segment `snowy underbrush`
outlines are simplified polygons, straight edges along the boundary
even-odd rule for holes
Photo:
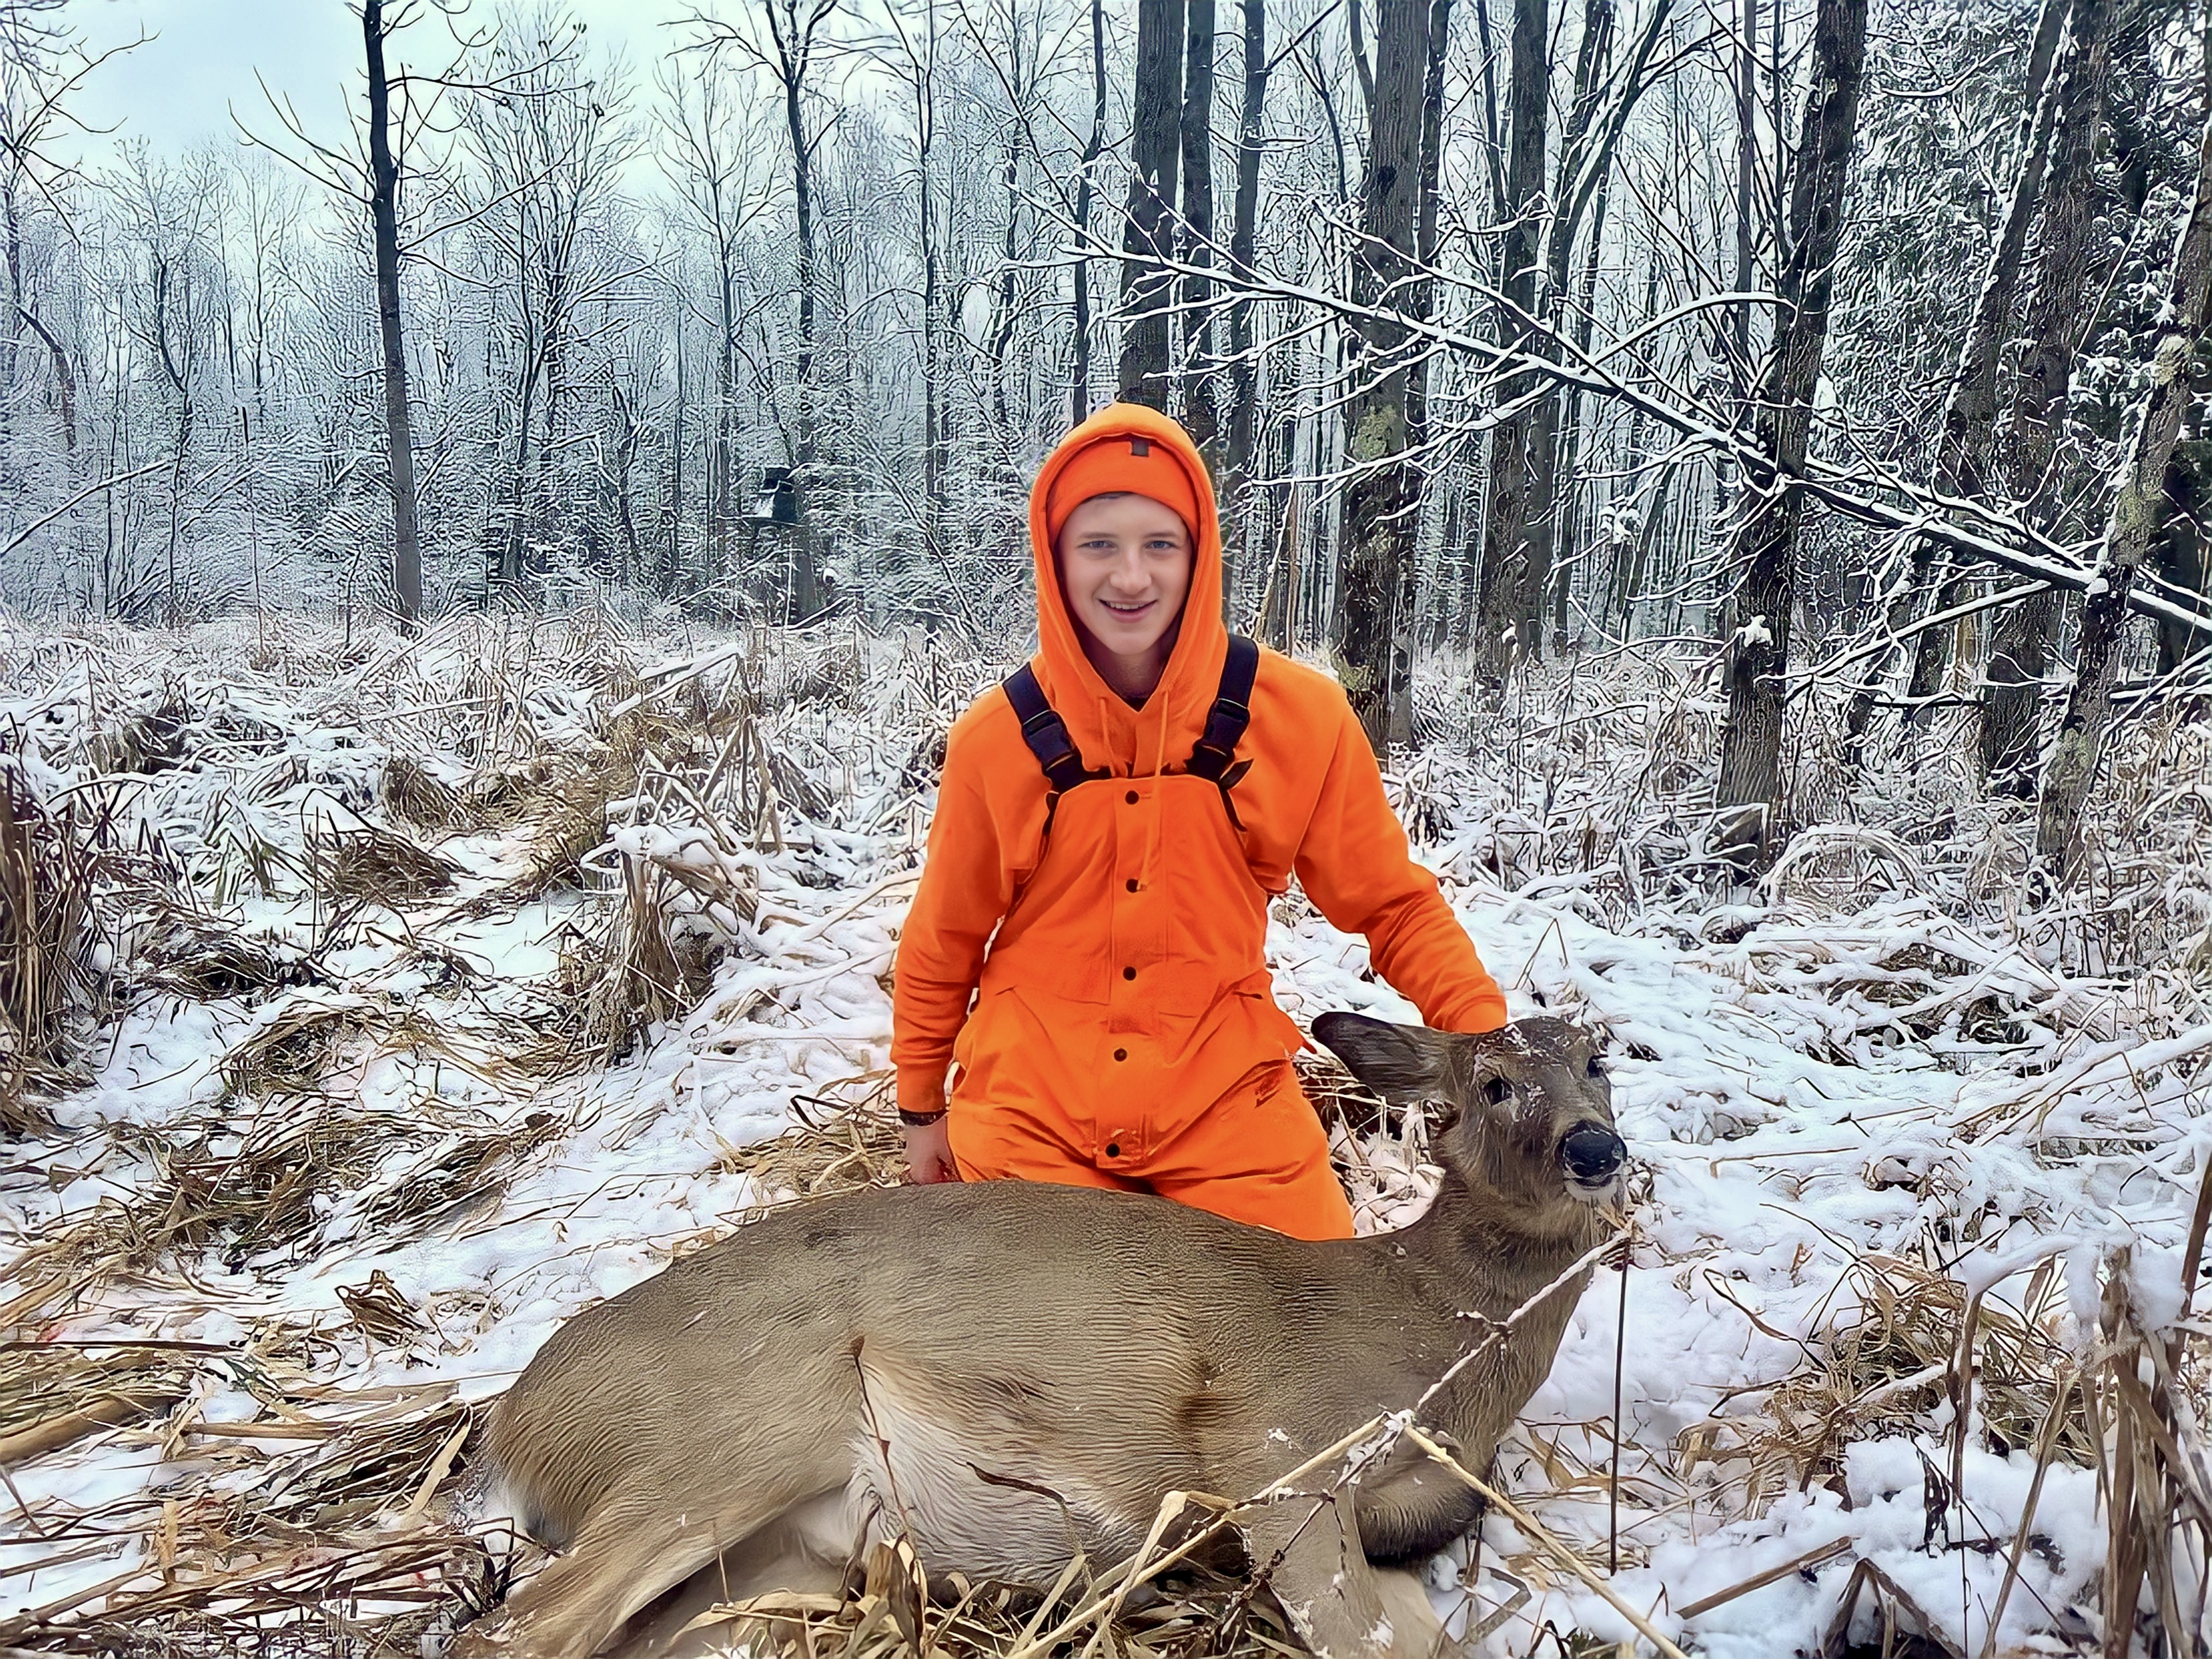
[[[0,1645],[141,1651],[409,1651],[496,1595],[507,1567],[457,1505],[467,1429],[563,1318],[723,1234],[757,1205],[883,1176],[891,960],[951,717],[996,673],[927,641],[817,633],[644,636],[591,618],[459,620],[413,641],[252,620],[181,633],[15,634],[0,662],[9,1132],[0,1206],[17,1247],[1,1279],[0,1452],[17,1511],[0,1534]],[[1833,797],[1762,883],[1743,885],[1705,849],[1718,694],[1698,668],[1626,655],[1516,685],[1502,716],[1443,665],[1420,682],[1422,744],[1391,768],[1397,803],[1516,1009],[1567,1011],[1608,1033],[1617,1116],[1638,1163],[1626,1266],[1601,1271],[1492,1480],[1518,1509],[1431,1565],[1431,1587],[1488,1654],[1621,1639],[1726,1656],[1878,1650],[1890,1631],[1960,1654],[2086,1650],[2118,1605],[2182,1651],[2200,1616],[2207,1498],[2203,1328],[2190,1308],[2207,1164],[2206,750],[2200,728],[2124,728],[2085,887],[2046,894],[2027,871],[2023,809],[1974,799],[1929,739]],[[1269,944],[1280,1001],[1302,1023],[1334,1006],[1413,1015],[1295,892],[1277,904]],[[1337,1136],[1364,1226],[1401,1223],[1431,1182],[1418,1123]]]

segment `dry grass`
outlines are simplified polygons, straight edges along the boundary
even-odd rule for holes
[[[235,923],[198,909],[164,904],[142,934],[131,968],[131,981],[136,988],[198,1001],[252,998],[282,989],[325,983],[322,975],[299,949],[269,933],[246,931]]]
[[[399,822],[419,831],[434,834],[459,828],[470,818],[469,805],[461,792],[407,756],[395,755],[387,761],[379,787],[379,799],[387,812]]]
[[[110,797],[70,798],[57,806],[41,802],[11,753],[0,749],[0,1133],[23,1135],[49,1121],[40,1096],[70,1082],[77,1048],[108,1009],[110,969],[118,954],[110,900],[118,891],[148,884],[150,860],[126,858],[118,848]]]
[[[398,834],[369,823],[343,829],[329,828],[312,839],[310,873],[316,887],[331,907],[331,929],[372,906],[398,912],[451,890],[459,867],[428,853]]]
[[[360,729],[368,763],[310,783],[306,766],[229,708],[211,646],[189,674],[167,676],[167,644],[112,683],[154,688],[43,758],[58,769],[129,774],[127,787],[74,799],[168,803],[131,821],[133,836],[180,828],[198,896],[113,861],[120,837],[82,815],[56,835],[37,804],[0,824],[0,879],[11,884],[3,986],[49,1012],[56,1071],[68,1065],[86,1012],[109,1011],[120,988],[191,1000],[271,1000],[223,1060],[222,1102],[164,1128],[114,1132],[100,1176],[127,1194],[77,1211],[0,1271],[0,1328],[34,1339],[74,1310],[173,1302],[209,1256],[302,1255],[346,1234],[398,1237],[479,1216],[567,1125],[520,1103],[538,1079],[633,1050],[706,990],[718,952],[762,948],[760,871],[810,826],[849,830],[915,820],[978,665],[909,646],[894,672],[909,683],[873,685],[860,641],[771,635],[641,671],[648,649],[606,617],[507,628],[495,618],[335,653],[278,644],[254,663],[317,722]],[[1437,863],[1463,878],[1559,900],[1626,933],[1672,933],[1699,966],[1736,976],[1751,993],[1850,1005],[1829,1045],[1808,1052],[1848,1064],[1853,1027],[1881,1041],[2044,1043],[1967,1140],[2033,1126],[2054,1099],[2070,1098],[2079,1048],[2212,1019],[2212,742],[2203,727],[2140,720],[2117,735],[2081,885],[2042,894],[2023,883],[2025,818],[2009,804],[1978,800],[1954,776],[1947,736],[1881,749],[1869,790],[1837,787],[1816,718],[1793,763],[1803,838],[1764,889],[1745,889],[1709,846],[1711,762],[1720,729],[1711,681],[1655,656],[1602,672],[1528,675],[1502,715],[1477,718],[1425,682],[1422,723],[1438,741],[1398,769],[1390,786]],[[0,1350],[0,1444],[54,1418],[83,1437],[160,1437],[168,1455],[164,1496],[57,1523],[56,1558],[143,1539],[153,1566],[101,1599],[0,1626],[0,1645],[164,1655],[258,1651],[302,1656],[421,1651],[421,1641],[496,1596],[501,1571],[441,1500],[464,1463],[465,1413],[435,1390],[388,1400],[343,1400],[313,1380],[366,1346],[437,1351],[454,1310],[373,1273],[338,1292],[344,1318],[255,1326],[244,1346],[220,1357],[148,1346],[66,1351],[38,1340]],[[1991,1447],[2100,1471],[2113,1535],[2106,1605],[2142,1611],[2135,1631],[2152,1651],[2202,1603],[2207,1343],[2199,1335],[2147,1329],[2116,1292],[2092,1352],[2061,1342],[2054,1269],[2033,1275],[2024,1294],[1975,1300],[1948,1271],[1953,1245],[1858,1261],[1831,1313],[1780,1381],[1733,1402],[1637,1476],[1654,1506],[1740,1482],[1748,1513],[1774,1495],[1831,1480],[1854,1439],[1968,1424]],[[895,1562],[835,1606],[786,1607],[777,1631],[813,1659],[890,1659],[920,1642],[957,1659],[1002,1655],[1080,1607],[1102,1587],[1080,1569],[1042,1610],[1034,1587],[953,1586],[952,1604],[931,1606]],[[888,1079],[878,1073],[799,1101],[787,1134],[726,1153],[763,1201],[791,1201],[896,1182],[903,1161]],[[1060,1645],[1060,1659],[1281,1652],[1289,1644],[1232,1586],[1194,1574],[1161,1601],[1085,1624]],[[1332,1061],[1307,1060],[1301,1080],[1331,1125],[1340,1171],[1368,1219],[1395,1220],[1421,1200],[1423,1127],[1364,1096]],[[407,938],[391,943],[410,984],[398,997],[285,939],[229,919],[249,890],[281,904],[313,890],[333,924],[391,910]],[[555,896],[568,923],[557,981],[495,1003],[492,977],[442,924]],[[495,1079],[515,1109],[497,1116],[437,1101],[435,1087],[366,1108],[365,1076],[446,1063]],[[1603,1491],[1602,1423],[1531,1445],[1544,1477],[1565,1498]],[[860,818],[824,734],[866,706],[897,717],[866,734],[881,787]],[[453,836],[503,836],[512,879],[442,908],[455,868],[430,850]],[[263,1402],[245,1427],[198,1422],[192,1390],[211,1366]],[[319,787],[388,828],[311,829],[301,792]],[[1877,1571],[1858,1577],[1903,1638],[1915,1627],[1894,1583]],[[1538,1589],[1571,1576],[1540,1550],[1503,1565]],[[38,975],[5,979],[20,940],[45,927]]]

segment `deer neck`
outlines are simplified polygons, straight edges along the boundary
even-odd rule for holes
[[[1477,1195],[1460,1173],[1447,1168],[1434,1201],[1422,1217],[1392,1237],[1405,1251],[1405,1264],[1428,1295],[1457,1312],[1478,1313],[1502,1321],[1556,1279],[1604,1236],[1604,1218],[1594,1207],[1554,1205],[1538,1209],[1511,1206],[1488,1194]],[[1577,1300],[1580,1285],[1564,1286],[1522,1319],[1524,1326],[1562,1323]]]

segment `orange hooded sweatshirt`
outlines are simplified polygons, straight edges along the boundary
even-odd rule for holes
[[[961,1067],[950,1103],[953,1152],[966,1175],[1035,1172],[1097,1185],[1142,1186],[1307,1236],[1249,1200],[1212,1202],[1191,1166],[1237,1161],[1223,1137],[1238,1104],[1285,1100],[1311,1125],[1286,1063],[1305,1040],[1273,1002],[1264,949],[1267,897],[1285,891],[1291,873],[1334,926],[1367,936],[1375,968],[1438,1029],[1480,1032],[1504,1024],[1504,998],[1389,808],[1376,759],[1339,684],[1273,652],[1262,652],[1237,759],[1250,765],[1228,793],[1183,770],[1217,693],[1229,642],[1221,615],[1221,541],[1210,478],[1187,434],[1164,415],[1115,404],[1073,430],[1042,469],[1030,508],[1041,646],[1030,665],[1088,769],[1112,774],[1066,792],[1047,814],[1049,787],[1002,689],[983,695],[952,727],[923,875],[902,932],[896,960],[892,1055],[902,1108],[937,1109],[949,1064]],[[1176,640],[1158,689],[1137,708],[1112,691],[1086,658],[1063,598],[1046,521],[1054,479],[1075,455],[1100,441],[1135,439],[1165,447],[1184,468],[1198,506],[1192,579]],[[1008,1152],[1027,1137],[1059,1148],[1042,1164]],[[1327,1176],[1326,1145],[1316,1133],[1298,1156]]]

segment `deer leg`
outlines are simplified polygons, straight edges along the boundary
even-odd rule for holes
[[[1244,1526],[1255,1571],[1267,1574],[1268,1586],[1298,1636],[1318,1659],[1429,1659],[1440,1644],[1441,1626],[1416,1581],[1389,1584],[1369,1562],[1360,1540],[1352,1491],[1280,1498],[1263,1506]],[[1408,1580],[1408,1574],[1390,1573],[1392,1580]]]
[[[715,1559],[728,1533],[652,1510],[626,1509],[595,1516],[579,1531],[572,1548],[544,1568],[494,1613],[462,1632],[450,1651],[451,1659],[592,1659],[636,1613]]]
[[[842,1486],[792,1510],[694,1574],[633,1623],[619,1646],[620,1659],[694,1659],[698,1656],[759,1645],[755,1638],[766,1637],[769,1652],[796,1632],[792,1620],[768,1613],[732,1620],[713,1620],[693,1629],[694,1621],[719,1606],[780,1593],[836,1596],[842,1594],[857,1540],[845,1535],[845,1492]]]

